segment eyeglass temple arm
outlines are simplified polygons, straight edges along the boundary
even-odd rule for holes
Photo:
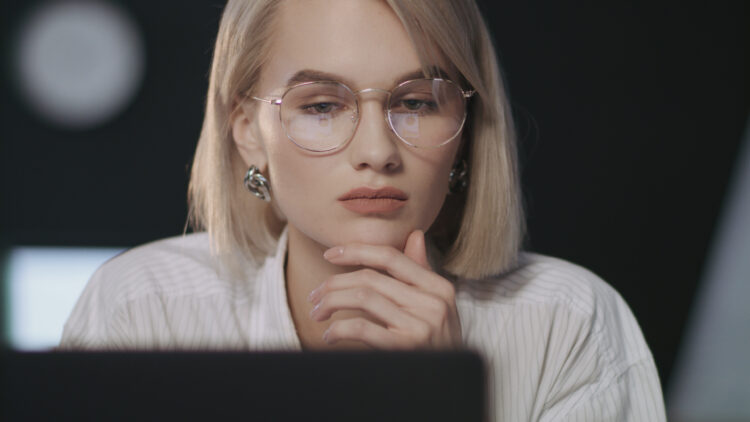
[[[265,102],[274,105],[281,105],[282,101],[281,99],[266,99],[253,96],[250,96],[252,99]]]

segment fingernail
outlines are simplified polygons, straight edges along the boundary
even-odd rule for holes
[[[338,246],[328,249],[324,254],[324,258],[329,260],[336,257],[340,256],[343,252],[343,247]]]
[[[312,303],[317,292],[317,289],[315,289],[311,291],[307,298],[307,301],[311,303]]]
[[[310,317],[313,318],[316,312],[319,308],[320,304],[316,304],[310,312]]]

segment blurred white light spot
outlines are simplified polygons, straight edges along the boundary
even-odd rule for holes
[[[86,283],[97,268],[107,260],[119,253],[123,249],[97,248],[74,248],[24,247],[11,250],[5,279],[8,305],[5,316],[9,326],[9,344],[16,350],[44,350],[57,346],[61,338],[63,327]]]
[[[21,25],[16,47],[15,68],[21,94],[35,112],[52,122],[62,126],[79,129],[91,127],[105,122],[116,115],[130,102],[137,90],[142,78],[145,58],[143,46],[138,29],[124,11],[108,3],[89,1],[65,1],[46,4],[38,9]]]

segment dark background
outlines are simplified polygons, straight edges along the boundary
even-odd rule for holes
[[[481,2],[500,54],[519,130],[522,169],[529,228],[528,249],[572,260],[593,270],[616,288],[631,306],[652,350],[666,390],[718,216],[748,113],[747,60],[748,50],[747,9],[743,1],[698,4],[670,2],[591,2],[583,4],[539,0],[510,2]],[[183,232],[188,172],[201,124],[211,50],[223,3],[216,0],[174,2],[134,0],[120,3],[141,28],[146,47],[146,73],[138,95],[122,114],[102,126],[82,131],[62,129],[42,121],[23,104],[9,77],[9,52],[16,24],[36,2],[3,2],[0,7],[3,36],[2,118],[0,208],[0,248],[15,245],[81,245],[130,246]]]

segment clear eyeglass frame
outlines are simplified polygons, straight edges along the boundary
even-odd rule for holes
[[[345,84],[338,81],[315,81],[303,82],[287,87],[283,94],[277,98],[261,98],[247,94],[248,98],[274,105],[279,106],[279,119],[287,137],[295,146],[312,153],[327,153],[335,151],[349,143],[356,133],[360,119],[359,95],[364,93],[375,92],[386,94],[384,113],[384,118],[391,132],[401,141],[411,147],[421,149],[432,149],[441,147],[453,141],[461,132],[465,124],[467,113],[467,101],[475,94],[476,90],[464,90],[457,84],[451,80],[439,78],[420,78],[403,81],[390,90],[375,88],[367,88],[354,91]],[[324,149],[312,149],[299,144],[289,133],[282,116],[282,105],[285,97],[296,88],[314,84],[333,84],[342,87],[351,94],[354,99],[356,111],[356,121],[348,137],[337,145]],[[406,85],[416,83],[421,81],[446,83],[455,88],[463,100],[463,115],[455,133],[443,142],[432,146],[421,146],[408,141],[397,132],[391,118],[391,101],[392,93],[402,88]]]

